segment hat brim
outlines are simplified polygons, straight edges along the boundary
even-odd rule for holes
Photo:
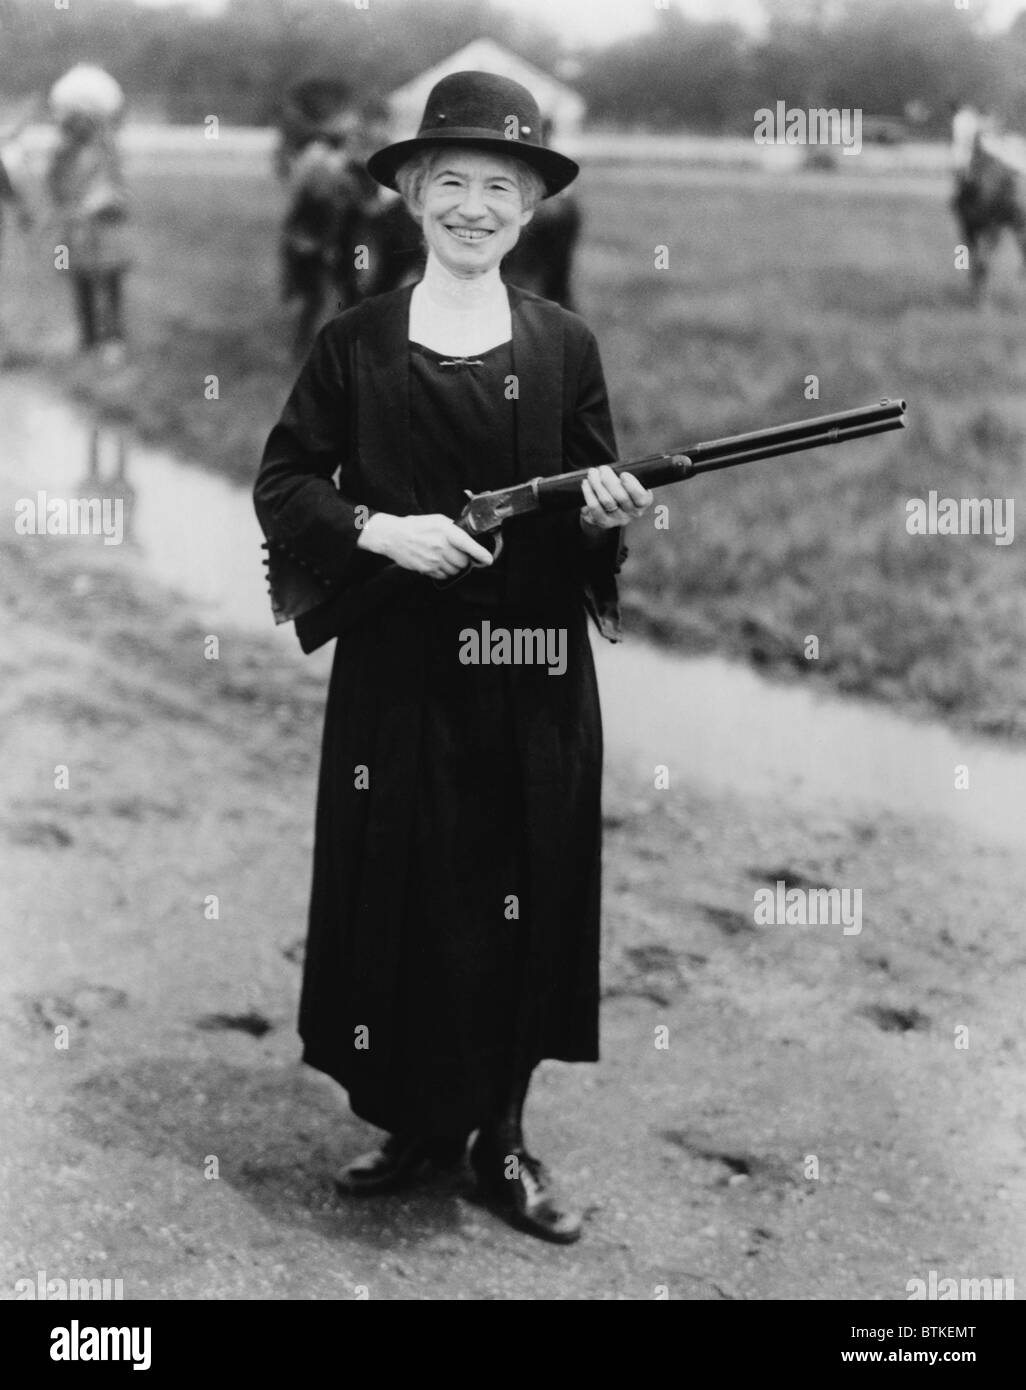
[[[540,173],[545,185],[545,197],[552,196],[568,186],[578,175],[580,166],[573,160],[546,147],[497,137],[490,132],[469,128],[453,128],[443,134],[417,137],[392,144],[373,154],[367,161],[367,170],[376,181],[398,192],[395,175],[400,166],[415,154],[429,148],[443,148],[451,144],[485,150],[492,153],[521,160]]]

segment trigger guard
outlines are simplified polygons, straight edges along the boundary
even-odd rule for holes
[[[501,554],[503,547],[503,539],[501,531],[496,533],[486,533],[480,537],[474,537],[484,548],[490,550],[493,557],[493,563]],[[456,584],[465,577],[471,568],[478,569],[488,568],[482,563],[471,560],[468,566],[451,577],[441,580],[435,579],[431,581],[436,589],[443,590]]]
[[[503,538],[501,532],[487,534],[480,538],[474,537],[474,539],[492,554],[493,562],[498,559],[502,552],[503,546]],[[475,568],[487,568],[483,563],[471,560],[471,565]]]

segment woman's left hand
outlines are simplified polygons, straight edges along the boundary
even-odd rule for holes
[[[624,526],[631,520],[642,515],[651,505],[655,498],[629,471],[617,475],[609,464],[589,469],[587,478],[581,482],[585,505],[581,511],[582,521],[597,529],[607,529]]]

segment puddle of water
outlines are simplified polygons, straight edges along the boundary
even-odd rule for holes
[[[124,549],[135,552],[149,574],[165,587],[184,594],[201,620],[265,633],[273,627],[261,560],[262,535],[247,491],[198,466],[184,464],[172,455],[131,442],[117,427],[97,425],[75,407],[19,377],[0,378],[0,480],[5,514],[10,516],[17,498],[35,498],[39,489],[62,498],[119,498],[123,501]],[[24,537],[21,544],[37,542],[39,537]]]
[[[599,639],[594,642],[609,753],[636,766],[642,786],[652,786],[656,765],[667,764],[674,785],[700,784],[770,799],[828,802],[848,813],[880,807],[908,816],[944,816],[982,839],[1020,843],[1026,840],[1026,753],[1011,745],[959,735],[934,722],[915,722],[882,708],[818,693],[802,686],[772,684],[748,669],[717,658],[681,658],[636,640],[613,647]],[[267,635],[273,631],[260,557],[261,536],[248,491],[163,452],[125,443],[116,429],[98,428],[76,408],[17,377],[0,378],[0,502],[10,518],[16,500],[43,490],[56,497],[121,497],[125,504],[125,549],[164,587],[180,593],[203,621]],[[969,767],[970,790],[954,790],[956,764]],[[284,652],[301,655],[290,629],[278,629]]]
[[[697,781],[787,803],[829,802],[846,812],[870,813],[877,807],[912,817],[943,816],[986,841],[1026,842],[1026,752],[1009,744],[959,734],[938,723],[915,721],[883,708],[793,685],[771,683],[746,667],[716,658],[683,659],[644,643],[627,643],[613,648],[604,642],[595,649],[606,727],[616,751],[632,761],[651,788],[656,764],[667,764],[673,785]],[[962,763],[969,769],[969,789],[955,790],[955,767]]]

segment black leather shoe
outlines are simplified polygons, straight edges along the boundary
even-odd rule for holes
[[[410,1183],[427,1167],[454,1168],[461,1162],[466,1148],[466,1140],[427,1140],[417,1137],[389,1135],[379,1149],[356,1158],[335,1180],[336,1190],[346,1195],[383,1193],[396,1190]]]
[[[471,1151],[471,1163],[484,1194],[496,1211],[518,1229],[554,1243],[568,1244],[579,1240],[582,1230],[582,1219],[578,1213],[568,1210],[558,1196],[549,1173],[541,1162],[520,1148],[499,1155],[478,1137]]]

